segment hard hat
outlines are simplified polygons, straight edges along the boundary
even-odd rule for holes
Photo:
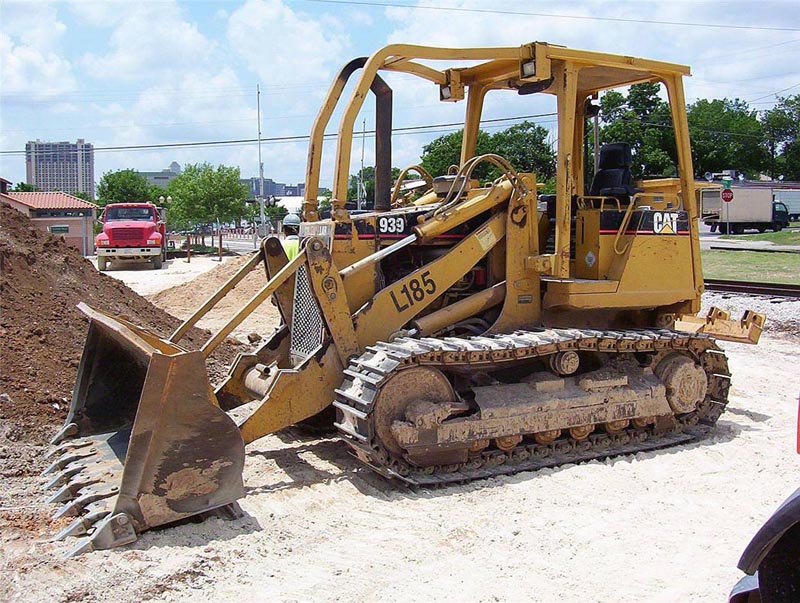
[[[284,226],[295,226],[299,227],[301,223],[300,217],[296,214],[290,213],[284,217],[282,222]]]

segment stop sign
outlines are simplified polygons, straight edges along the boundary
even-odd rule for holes
[[[734,194],[732,190],[728,188],[725,188],[721,193],[721,197],[722,201],[728,203],[732,201],[734,197]]]

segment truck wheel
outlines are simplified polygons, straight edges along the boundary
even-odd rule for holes
[[[728,230],[727,225],[726,223],[722,223],[718,225],[719,232],[724,235],[728,234]]]
[[[774,222],[772,226],[772,230],[775,232],[780,232],[783,228],[783,224],[779,222]]]
[[[732,232],[736,235],[740,235],[744,233],[744,226],[740,225],[735,225],[731,227]]]
[[[103,256],[98,256],[97,260],[98,264],[98,267],[99,271],[106,271],[108,267],[107,257]]]
[[[161,269],[163,264],[161,255],[159,254],[158,256],[154,256],[153,259],[153,266],[155,270]]]
[[[759,233],[763,233],[766,232],[767,228],[766,226],[759,226],[757,230],[758,230]]]

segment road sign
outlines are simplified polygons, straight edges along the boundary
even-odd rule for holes
[[[722,201],[728,203],[732,201],[734,197],[734,193],[733,192],[730,188],[725,188],[721,193],[721,197]]]

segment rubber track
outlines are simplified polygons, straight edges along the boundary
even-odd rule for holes
[[[390,343],[380,342],[370,347],[345,370],[345,380],[336,393],[334,404],[346,420],[336,421],[340,433],[359,459],[380,474],[418,486],[427,486],[467,481],[662,448],[702,438],[716,422],[727,404],[730,376],[725,355],[708,336],[668,330],[638,330],[542,329],[534,331],[516,331],[510,334],[464,338],[399,338]],[[597,432],[581,442],[563,437],[551,443],[542,445],[524,441],[510,452],[487,449],[463,464],[416,468],[397,458],[392,458],[375,437],[371,416],[374,401],[381,386],[394,372],[414,366],[434,367],[446,372],[455,369],[496,369],[511,361],[545,356],[567,350],[613,353],[657,352],[663,350],[675,350],[699,360],[709,378],[708,394],[695,412],[676,416],[676,425],[670,430],[656,432],[655,424],[640,428],[631,427],[613,435]]]

